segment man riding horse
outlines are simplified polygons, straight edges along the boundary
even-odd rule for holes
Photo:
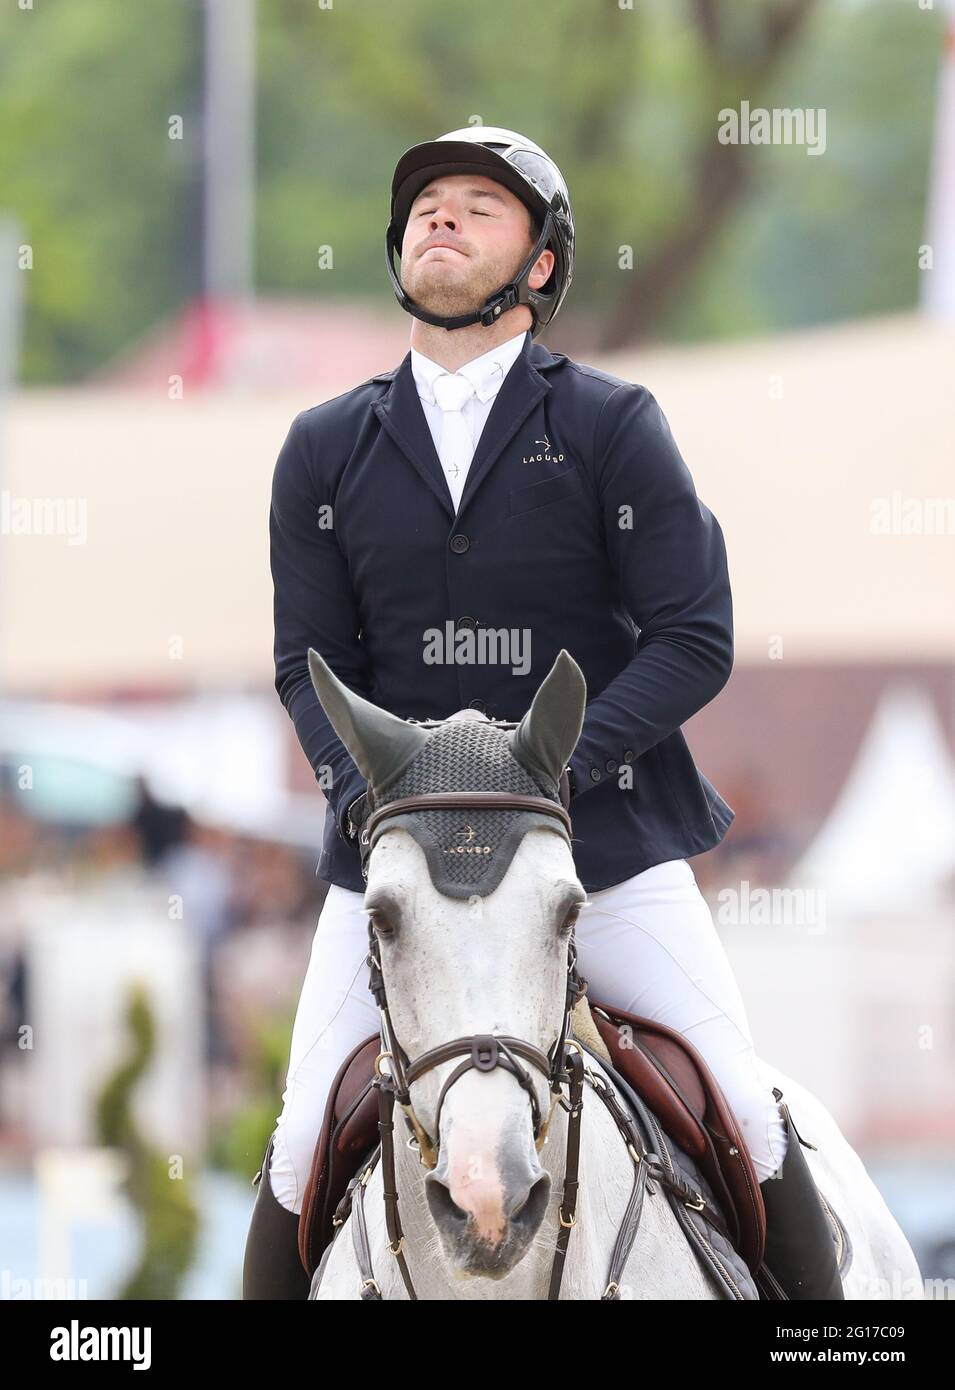
[[[562,647],[579,663],[589,695],[580,736],[563,774],[573,829],[573,861],[587,897],[575,921],[579,965],[595,996],[680,1031],[702,1055],[731,1105],[759,1178],[767,1217],[766,1262],[790,1299],[843,1298],[829,1226],[785,1105],[761,1081],[744,1003],[688,859],[720,843],[734,813],[695,765],[680,726],[724,688],[733,664],[732,604],[723,534],[696,490],[660,407],[648,390],[544,348],[535,339],[558,313],[574,276],[574,222],[566,181],[543,149],[513,131],[474,125],[413,147],[400,158],[394,176],[385,255],[398,302],[413,318],[409,352],[399,366],[295,417],[275,467],[270,521],[277,689],[330,805],[318,872],[329,882],[295,1019],[283,1108],[268,1146],[246,1250],[243,1297],[253,1299],[307,1298],[310,1280],[299,1259],[298,1223],[329,1088],[344,1058],[379,1025],[369,988],[367,924],[358,836],[369,812],[366,783],[317,699],[307,656],[314,647],[345,686],[404,720],[444,720],[465,708],[502,721],[520,721]],[[465,1213],[474,1197],[453,1193]]]

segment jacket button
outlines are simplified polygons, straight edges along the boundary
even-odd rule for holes
[[[592,781],[597,782],[602,779],[602,772],[598,767],[592,766],[589,774]]]
[[[617,770],[618,764],[614,759],[608,759],[605,764],[606,772],[612,773]]]
[[[468,702],[468,707],[479,711],[486,714],[486,703],[479,699],[475,699]]]
[[[467,536],[462,534],[455,534],[450,541],[450,547],[452,551],[458,554],[462,554],[469,549],[470,542]]]
[[[634,755],[633,750],[626,749],[624,753],[624,761],[628,763],[632,762],[634,759]]]
[[[467,615],[459,618],[456,622],[456,628],[461,629],[475,630],[477,626],[477,620],[473,617]]]

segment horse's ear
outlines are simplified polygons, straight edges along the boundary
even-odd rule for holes
[[[530,708],[510,737],[514,757],[531,772],[545,777],[556,784],[579,739],[586,702],[586,682],[582,671],[566,649],[561,649],[550,671],[537,690]]]
[[[340,681],[318,652],[309,647],[308,656],[309,670],[316,693],[333,728],[364,777],[373,788],[384,787],[407,766],[428,739],[428,735],[417,726],[395,716],[353,692]]]

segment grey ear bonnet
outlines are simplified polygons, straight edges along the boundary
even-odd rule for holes
[[[370,809],[379,810],[399,798],[441,792],[504,792],[544,798],[560,805],[558,782],[581,733],[587,686],[582,671],[566,649],[561,649],[522,720],[510,730],[506,721],[496,724],[464,710],[425,729],[417,720],[404,720],[371,703],[343,684],[316,650],[308,648],[308,663],[313,685],[329,721],[366,780]],[[363,869],[378,835],[391,826],[403,826],[425,850],[432,880],[439,891],[453,897],[489,894],[498,886],[525,832],[538,825],[562,834],[570,845],[570,832],[554,817],[530,809],[423,809],[395,815],[377,824],[368,841],[358,837]]]
[[[452,897],[487,896],[499,885],[526,831],[538,825],[562,835],[569,846],[571,840],[561,823],[548,815],[526,810],[482,809],[427,809],[389,817],[375,828],[368,843],[361,846],[363,865],[380,835],[394,827],[401,827],[413,836],[425,853],[432,882],[439,892]],[[492,791],[541,796],[560,804],[557,784],[544,774],[539,781],[513,756],[511,734],[491,723],[477,720],[450,720],[438,726],[409,764],[385,786],[372,788],[375,810],[403,797],[446,791]]]

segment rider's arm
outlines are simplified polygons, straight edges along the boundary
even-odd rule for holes
[[[270,558],[274,597],[274,652],[276,689],[294,724],[299,741],[319,781],[329,781],[322,769],[330,769],[330,786],[323,786],[340,831],[347,836],[347,811],[367,785],[322,709],[310,677],[307,655],[310,646],[320,653],[343,683],[358,693],[368,697],[367,667],[361,644],[358,608],[344,557],[336,541],[330,496],[317,474],[313,452],[307,444],[301,413],[293,422],[277,459],[273,477],[270,516]]]
[[[608,556],[616,578],[621,601],[639,631],[636,653],[622,671],[586,706],[582,734],[571,760],[578,797],[599,783],[590,774],[611,759],[620,764],[636,759],[674,731],[716,696],[728,680],[733,664],[732,602],[723,534],[717,520],[700,500],[659,405],[644,387],[623,383],[605,400],[596,424],[594,458],[602,504]]]

